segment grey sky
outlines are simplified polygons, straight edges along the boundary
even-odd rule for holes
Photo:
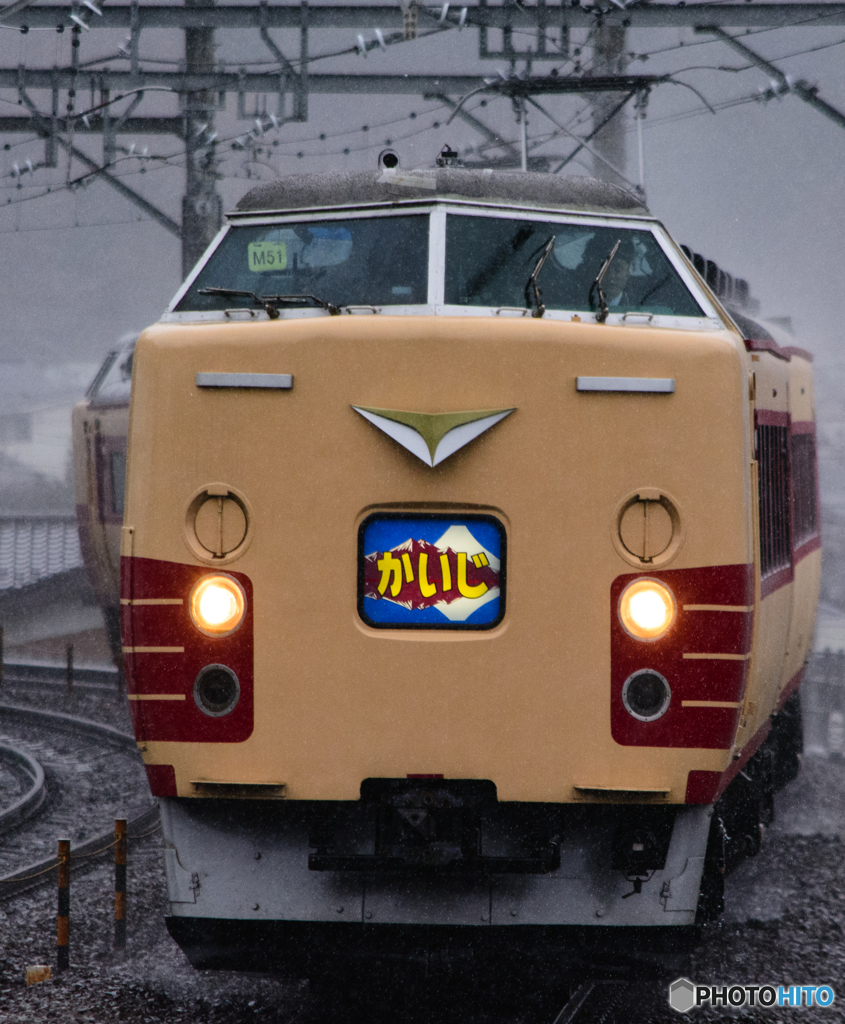
[[[748,278],[766,314],[793,316],[800,342],[817,353],[826,387],[839,373],[842,262],[838,253],[845,226],[841,187],[845,132],[791,95],[768,103],[745,103],[711,115],[687,89],[663,85],[652,93],[644,129],[645,179],[650,206],[676,238],[717,261],[731,273]],[[5,312],[0,360],[99,358],[122,332],[155,320],[180,282],[178,241],[100,181],[68,193],[65,157],[57,168],[23,175],[23,189],[11,175],[12,165],[42,159],[43,143],[18,135],[0,139],[13,147],[0,158],[0,294]],[[254,123],[237,120],[233,95],[217,121],[223,206],[231,207],[257,177],[314,169],[371,167],[386,139],[391,138],[405,166],[430,165],[444,142],[462,150],[483,140],[460,120],[443,128],[449,112],[423,97],[311,96],[309,121],[266,134],[262,160],[272,153],[272,165],[259,166],[225,142]],[[349,57],[321,62],[315,70],[363,73],[415,71],[494,74],[505,62],[477,60],[477,33],[467,29]],[[637,31],[628,33],[628,50],[653,54],[647,62],[633,61],[630,71],[656,74],[696,66],[741,66],[743,61],[723,44],[703,41],[688,30]],[[178,220],[184,175],[175,137],[137,138],[137,150],[173,157],[169,164],[125,158],[117,168],[124,180]],[[68,63],[70,33],[0,31],[0,65]],[[818,84],[825,99],[845,110],[845,77],[840,46],[780,61],[783,71]],[[677,76],[700,89],[711,104],[749,96],[769,85],[765,74],[756,69],[735,73],[694,69]],[[747,43],[772,59],[845,39],[845,29],[793,28],[744,36]],[[218,33],[218,58],[234,62],[270,59],[256,32]],[[478,97],[468,105],[506,138],[518,138],[510,101],[499,97],[480,109]],[[141,37],[141,56],[163,60],[182,56],[182,33],[148,32]],[[115,53],[124,34],[95,31],[82,34],[81,61]],[[312,53],[355,45],[355,32],[311,32]],[[585,105],[576,97],[549,97],[542,101],[556,118],[568,123]],[[176,113],[175,98],[162,94],[145,99],[147,113]],[[630,177],[637,178],[636,139],[628,112]],[[23,113],[13,90],[2,93],[2,113]],[[530,114],[530,138],[553,129],[537,112]],[[97,160],[103,154],[98,136],[76,141]],[[567,153],[572,143],[558,137],[537,152]],[[287,53],[296,54],[296,38],[279,30],[274,36]],[[19,203],[50,185],[56,193]],[[573,31],[573,46],[584,45],[586,33]],[[79,91],[77,111],[89,104],[88,93]],[[590,164],[572,163],[573,173],[586,173]],[[515,46],[530,44],[530,37],[516,35]],[[591,52],[585,47],[579,60],[588,66]],[[373,38],[373,27],[363,26],[365,39]],[[46,108],[47,95],[32,94]],[[555,65],[535,64],[538,73]],[[560,60],[561,74],[573,67]]]

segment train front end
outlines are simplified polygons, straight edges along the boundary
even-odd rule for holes
[[[743,342],[658,223],[614,194],[562,198],[542,181],[517,203],[488,175],[483,198],[462,197],[460,171],[439,172],[421,186],[359,175],[359,201],[322,201],[260,196],[239,213],[160,323],[143,333],[135,353],[121,598],[127,676],[135,727],[164,826],[171,932],[197,966],[307,970],[327,950],[398,949],[405,941],[478,943],[597,926],[674,928],[694,925],[702,887],[713,803],[747,739],[759,573],[756,569],[753,391]]]

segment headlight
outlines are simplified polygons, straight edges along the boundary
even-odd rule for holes
[[[650,641],[657,640],[666,634],[674,622],[676,611],[676,602],[671,592],[664,584],[652,579],[638,579],[627,586],[620,597],[618,613],[621,624],[630,635],[639,640]]]
[[[234,631],[242,622],[246,608],[246,600],[244,592],[235,579],[225,575],[213,575],[202,578],[193,589],[190,599],[190,615],[195,625],[204,633],[211,636],[224,636]]]

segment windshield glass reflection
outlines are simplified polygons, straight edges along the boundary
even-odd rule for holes
[[[224,295],[200,295],[205,287],[250,292],[258,296],[308,294],[337,306],[364,304],[381,306],[419,304],[427,302],[428,250],[428,215],[405,216],[232,227],[175,309],[196,311],[213,310],[252,304]]]
[[[594,289],[593,301],[590,296],[592,284],[615,244],[620,243],[601,283],[610,313],[645,312],[660,315],[700,317],[704,314],[649,230],[453,215],[447,218],[446,279],[446,303],[456,305],[506,307],[525,306],[525,286],[539,257],[553,236],[554,244],[537,280],[546,308],[590,312],[599,308]]]

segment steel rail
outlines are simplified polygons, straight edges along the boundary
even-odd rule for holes
[[[51,856],[28,865],[0,878],[0,903],[13,898],[30,889],[46,883],[54,884],[52,872],[59,865],[56,856]],[[114,845],[114,830],[111,829],[74,844],[71,851],[71,870],[93,866],[97,856],[106,857]],[[127,826],[130,831],[128,839],[136,842],[143,836],[131,835],[133,831],[146,831],[157,826],[159,818],[159,809],[156,804],[128,820]],[[78,865],[73,862],[86,858],[84,865]]]
[[[0,722],[7,719],[33,723],[71,733],[105,741],[125,749],[137,750],[137,744],[134,736],[113,727],[76,716],[17,705],[0,703]]]
[[[33,662],[20,662],[4,661],[3,681],[11,683],[61,684],[66,685],[67,677],[67,668],[65,664],[52,664]],[[82,686],[109,690],[117,693],[118,674],[115,668],[100,668],[75,665],[73,671],[73,687]]]
[[[0,743],[0,761],[11,767],[13,771],[26,775],[31,783],[28,789],[12,803],[0,811],[0,833],[6,831],[32,815],[40,808],[46,798],[45,779],[43,770],[39,762],[23,751],[7,743]]]
[[[124,749],[137,750],[135,737],[113,727],[76,716],[15,705],[0,704],[0,722],[10,719],[44,726],[102,741]],[[0,878],[0,902],[10,899],[31,888],[52,881],[52,871],[57,865],[56,856],[51,856],[16,870]],[[72,862],[85,860],[84,865],[76,864],[75,868],[90,866],[98,856],[105,856],[113,846],[114,834],[110,829],[73,845]],[[131,832],[145,831],[156,826],[159,815],[158,807],[155,803],[129,820],[130,840],[141,838]]]
[[[570,993],[563,1005],[549,1001],[555,1008],[550,1017],[547,1006],[536,1014],[536,1024],[593,1024],[618,1018],[607,1016],[608,1011],[622,1009],[627,996],[628,984],[615,978],[611,979],[596,977],[580,982]]]

